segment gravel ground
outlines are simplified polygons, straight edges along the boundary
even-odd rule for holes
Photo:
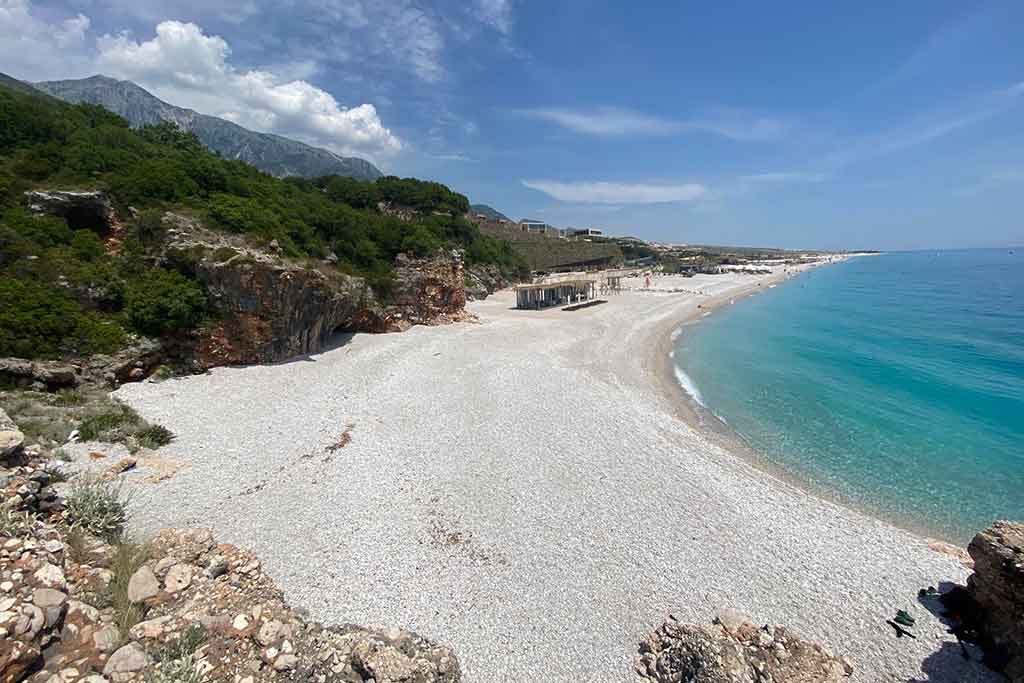
[[[414,329],[401,335],[357,335],[314,357],[272,366],[218,369],[204,376],[125,386],[115,394],[152,421],[167,425],[179,438],[159,453],[183,466],[170,480],[139,484],[134,502],[139,533],[184,524],[210,526],[221,539],[254,549],[294,603],[322,621],[405,626],[455,647],[469,683],[516,680],[629,681],[637,640],[670,611],[683,620],[708,621],[719,607],[733,606],[761,622],[782,623],[853,658],[857,681],[994,681],[962,658],[941,624],[915,599],[919,587],[966,579],[967,572],[955,559],[929,550],[927,540],[801,492],[733,456],[683,422],[659,385],[665,364],[655,355],[670,327],[713,298],[696,294],[627,292],[602,305],[573,312],[515,312],[508,292],[471,305],[481,323]],[[729,299],[765,277],[724,276],[656,280],[656,287],[694,289]],[[917,639],[897,638],[885,621],[899,607],[918,616]]]

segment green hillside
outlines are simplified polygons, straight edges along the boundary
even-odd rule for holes
[[[246,235],[260,244],[275,240],[288,256],[322,258],[334,253],[339,270],[366,277],[381,296],[388,291],[394,258],[401,251],[424,256],[440,248],[464,248],[468,263],[494,264],[512,276],[525,268],[522,261],[506,242],[484,235],[463,216],[469,205],[467,199],[440,184],[386,176],[375,182],[336,177],[278,180],[244,163],[218,158],[192,136],[167,123],[132,130],[125,120],[96,105],[72,105],[0,85],[0,356],[53,357],[112,350],[124,342],[128,333],[178,334],[196,326],[208,313],[204,293],[188,272],[153,268],[148,253],[160,236],[160,212],[171,209],[202,218],[208,226]],[[39,188],[107,190],[122,216],[133,216],[124,247],[116,257],[104,252],[99,226],[70,226],[61,219],[31,217],[24,208],[24,191]],[[378,201],[419,211],[411,221],[377,211]]]

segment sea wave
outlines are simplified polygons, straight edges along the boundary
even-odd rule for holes
[[[674,364],[675,375],[678,382],[685,392],[688,394],[700,405],[707,408],[702,396],[696,385],[690,377],[676,364]]]

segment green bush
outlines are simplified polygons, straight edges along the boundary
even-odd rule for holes
[[[125,315],[133,328],[145,334],[160,335],[176,331],[191,329],[197,325],[203,317],[206,305],[206,297],[200,285],[177,272],[158,268],[151,270],[136,281],[129,283],[125,299]]]
[[[110,542],[116,541],[121,537],[128,519],[128,509],[129,497],[124,491],[120,483],[109,482],[95,477],[80,475],[72,483],[65,499],[66,512],[73,528],[80,529]]]
[[[161,425],[151,425],[137,432],[135,436],[140,446],[154,450],[170,443],[174,438],[174,433]]]
[[[0,276],[0,356],[12,356],[29,358],[44,357],[56,357],[66,354],[110,353],[125,342],[125,331],[114,321],[104,319],[96,313],[85,313],[64,291],[31,279],[18,279]]]
[[[90,230],[76,230],[73,235],[70,246],[73,253],[77,258],[83,261],[95,261],[104,255],[104,249],[103,242],[96,233]]]
[[[122,406],[118,406],[105,412],[90,416],[83,420],[78,429],[81,441],[96,441],[113,442],[122,440],[126,437],[124,427],[138,425],[142,419],[132,410]]]

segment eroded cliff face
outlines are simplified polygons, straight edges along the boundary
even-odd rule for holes
[[[386,299],[372,289],[364,279],[339,272],[327,262],[293,261],[270,249],[260,249],[235,236],[216,233],[183,216],[169,214],[164,218],[169,231],[163,259],[172,262],[187,262],[197,278],[207,289],[217,319],[198,331],[193,362],[201,369],[222,365],[276,362],[323,350],[335,334],[342,331],[379,333],[405,330],[414,325],[440,324],[466,319],[463,260],[458,252],[443,253],[423,260],[400,256],[395,263],[395,275],[390,294]]]

